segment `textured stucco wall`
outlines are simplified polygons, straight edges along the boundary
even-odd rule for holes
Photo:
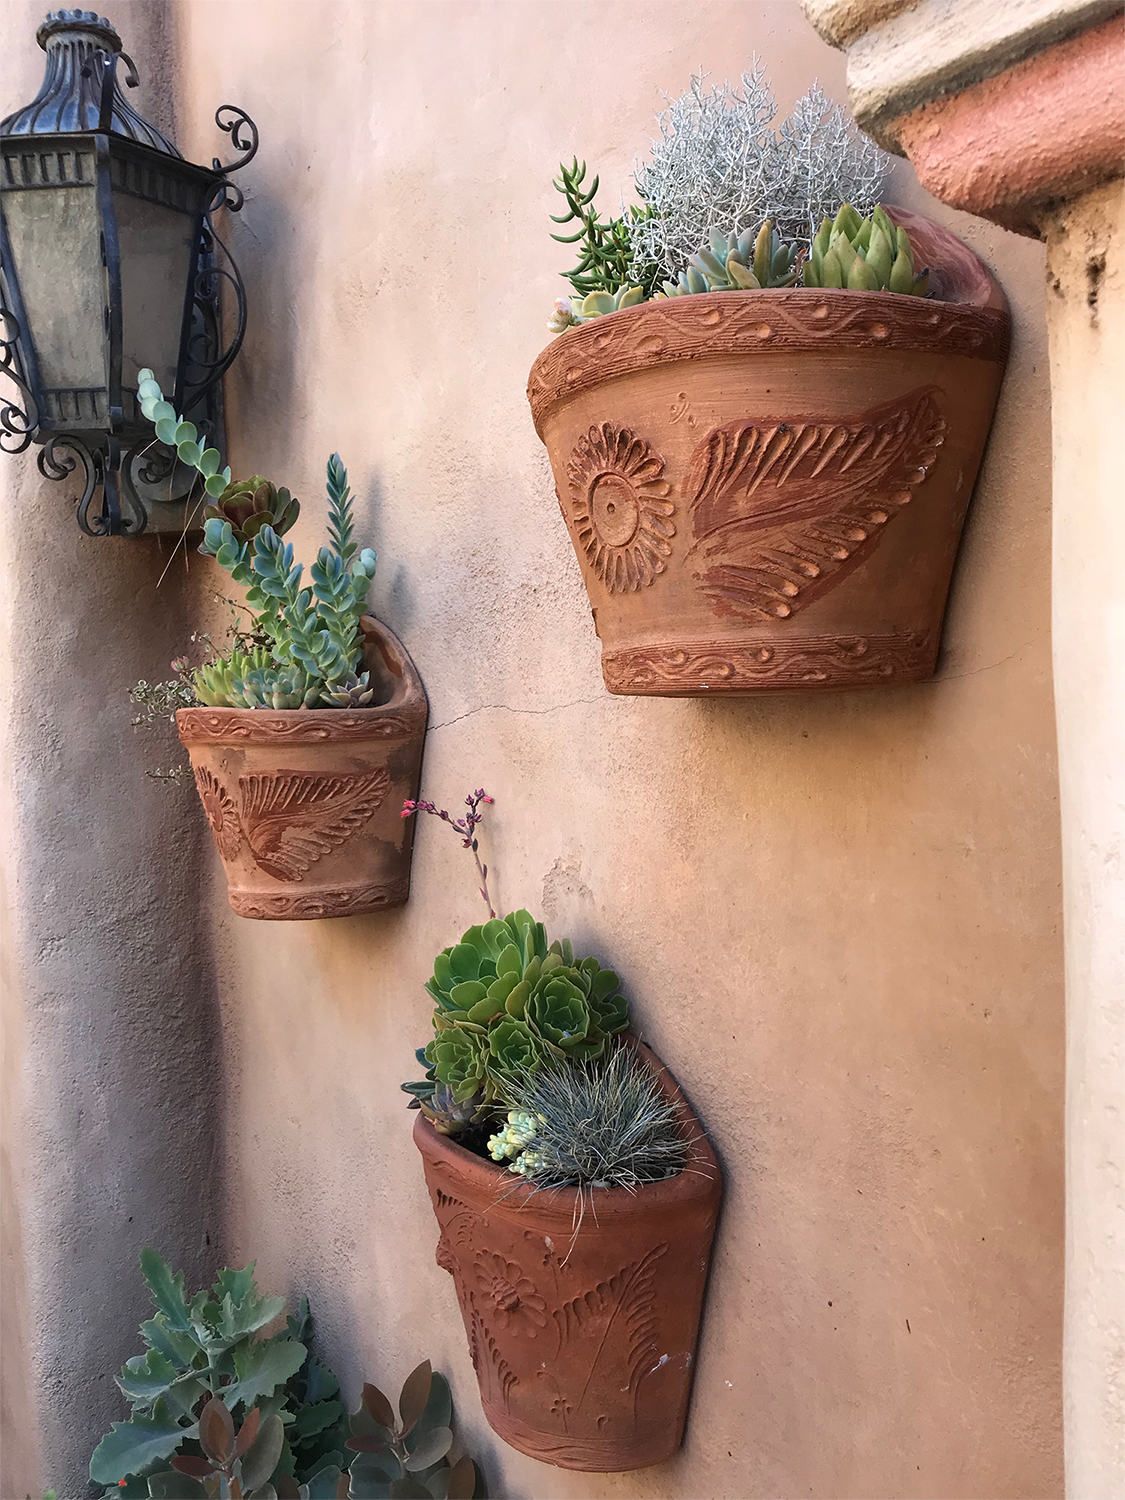
[[[53,507],[51,529],[24,539],[9,508],[4,598],[18,624],[7,703],[31,790],[9,839],[24,885],[4,937],[20,965],[8,1005],[23,1106],[7,1129],[19,1185],[9,1208],[33,1283],[4,1336],[50,1354],[76,1305],[89,1322],[78,1377],[34,1389],[53,1453],[60,1423],[100,1430],[87,1383],[130,1350],[140,1302],[113,1174],[138,1193],[137,1234],[202,1273],[216,1217],[203,1185],[224,1182],[231,1258],[257,1258],[264,1283],[313,1298],[324,1348],[355,1395],[362,1374],[390,1386],[427,1354],[454,1381],[460,1435],[505,1496],[1052,1496],[1061,1492],[1062,1028],[1059,867],[1048,595],[1050,450],[1041,248],[933,205],[901,164],[889,196],[949,223],[990,261],[1013,300],[1014,353],[956,576],[939,682],[893,691],[718,703],[610,699],[603,689],[589,610],[522,392],[569,251],[548,239],[554,165],[575,150],[602,173],[608,209],[646,143],[662,90],[679,92],[696,66],[731,77],[762,51],[785,109],[816,77],[842,99],[843,65],[787,3],[410,3],[180,0],[172,10],[179,144],[200,160],[215,151],[214,104],[242,102],[263,131],[232,240],[251,289],[251,334],[228,387],[232,466],[290,483],[307,507],[292,539],[307,558],[321,537],[324,457],[337,448],[350,466],[363,533],[382,554],[373,603],[411,648],[432,697],[425,793],[448,803],[482,782],[496,795],[485,842],[500,905],[527,905],[624,974],[644,1033],[684,1083],[725,1161],[727,1185],[687,1443],[673,1465],[623,1477],[565,1474],[514,1454],[484,1424],[450,1280],[432,1260],[437,1237],[399,1088],[429,1024],[423,981],[433,954],[478,915],[467,857],[443,827],[420,828],[411,904],[402,912],[307,925],[242,922],[230,913],[191,792],[164,794],[138,780],[147,747],[131,740],[119,695],[137,675],[155,676],[207,610],[208,564],[163,583],[145,547],[71,540],[56,488],[31,484]],[[112,855],[113,882],[143,905],[142,931],[99,924],[75,896]],[[58,1121],[98,1083],[116,1154],[100,1157]],[[147,75],[141,6],[113,14]],[[74,737],[64,762],[42,751],[46,713]],[[77,1267],[51,1236],[74,1221],[90,1231]],[[95,752],[123,767],[110,789],[87,791]],[[42,947],[51,890],[61,891],[56,947]],[[25,1458],[12,1492],[58,1474]],[[26,854],[66,814],[82,831]],[[153,1138],[140,1164],[129,1130],[143,1119]],[[48,992],[38,953],[69,966]],[[211,1005],[209,931],[218,981],[222,1032]],[[108,545],[116,561],[69,576]],[[75,939],[97,960],[80,983]],[[24,36],[39,17],[8,0]],[[44,558],[57,561],[46,588],[32,574]]]
[[[1121,664],[1125,651],[1125,596],[1120,569],[1125,543],[1125,513],[1121,501],[1120,419],[1125,372],[1125,199],[1120,182],[1076,201],[1047,224],[1049,285],[1048,302],[1054,419],[1054,645],[1066,905],[1067,1079],[1067,1284],[1064,1357],[1067,1426],[1067,1493],[1075,1500],[1107,1500],[1125,1496],[1125,1133],[1122,1122],[1125,1076],[1125,707],[1121,690]]]
[[[424,788],[445,803],[482,783],[496,794],[486,844],[503,908],[526,904],[625,974],[641,1026],[690,1092],[727,1164],[728,1184],[687,1445],[668,1469],[610,1478],[550,1471],[506,1449],[484,1426],[450,1280],[432,1261],[436,1236],[398,1088],[428,1027],[424,979],[433,952],[478,916],[466,856],[439,825],[420,828],[413,898],[401,913],[314,925],[248,924],[227,913],[216,881],[233,1243],[276,1285],[312,1296],[326,1347],[353,1391],[361,1374],[391,1384],[425,1354],[453,1378],[462,1437],[483,1459],[496,1492],[512,1496],[1057,1495],[1061,1489],[1062,1039],[1059,867],[1049,636],[1049,439],[1042,249],[932,205],[901,166],[891,195],[950,224],[986,256],[1009,291],[1016,321],[1013,358],[954,589],[940,682],[894,692],[720,703],[611,700],[603,691],[589,611],[522,392],[568,252],[548,239],[554,163],[576,151],[602,173],[607,208],[647,140],[662,90],[681,91],[695,66],[734,76],[756,48],[767,56],[784,107],[817,77],[842,98],[842,60],[816,39],[796,4],[244,4],[223,8],[222,47],[213,49],[215,6],[179,6],[189,142],[210,142],[209,104],[238,99],[261,125],[262,154],[242,176],[250,198],[232,234],[251,288],[251,336],[229,385],[234,467],[275,473],[307,504],[294,544],[308,556],[320,537],[323,457],[337,447],[351,467],[363,529],[382,553],[374,604],[414,652],[432,699]]]
[[[34,450],[18,459],[0,458],[0,583],[4,644],[0,707],[2,734],[3,974],[3,1466],[0,1495],[19,1498],[53,1482],[65,1498],[84,1495],[90,1448],[123,1407],[112,1377],[135,1346],[147,1302],[136,1259],[143,1244],[161,1245],[197,1279],[209,1275],[222,1246],[221,1061],[206,912],[199,902],[200,870],[209,867],[209,842],[189,801],[144,779],[145,767],[168,765],[175,735],[134,735],[126,691],[139,678],[160,678],[198,619],[202,574],[177,562],[157,588],[171,549],[167,540],[91,540],[74,523],[73,484],[44,482],[34,468]],[[158,92],[170,66],[161,6],[119,2],[112,12],[142,70],[140,105],[167,129],[176,124]],[[5,53],[0,114],[35,96],[44,60],[33,38],[45,7],[4,0],[0,14]]]

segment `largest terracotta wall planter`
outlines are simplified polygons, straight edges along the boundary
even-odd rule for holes
[[[679,1104],[682,1122],[695,1147],[688,1169],[675,1177],[636,1190],[595,1188],[576,1236],[576,1189],[537,1191],[510,1173],[460,1147],[419,1115],[413,1131],[440,1231],[437,1262],[453,1275],[486,1418],[503,1440],[530,1456],[561,1467],[601,1472],[635,1469],[666,1461],[680,1447],[687,1413],[698,1329],[721,1191],[718,1160],[670,1075],[661,1072],[662,1086]],[[661,1066],[643,1045],[640,1052],[655,1068]]]
[[[366,615],[360,622],[365,637],[364,662],[383,702],[367,708],[269,711],[202,707],[177,711],[179,736],[189,752],[198,790],[227,877],[230,905],[240,916],[259,919],[296,920],[352,915],[404,904],[409,894],[414,820],[401,818],[403,800],[417,797],[428,707],[423,684],[405,648],[385,625]]]
[[[947,593],[966,511],[988,434],[1007,355],[1009,320],[1004,296],[976,255],[942,228],[896,208],[891,215],[911,233],[918,263],[934,267],[940,300],[882,293],[806,290],[712,293],[652,302],[596,319],[555,339],[532,367],[527,391],[537,429],[550,455],[559,503],[580,562],[602,648],[604,682],[614,694],[680,695],[862,686],[924,679],[935,670]]]

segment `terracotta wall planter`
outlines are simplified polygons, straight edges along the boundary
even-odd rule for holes
[[[594,320],[555,339],[533,364],[527,389],[536,427],[550,455],[559,502],[581,565],[603,651],[604,682],[614,694],[680,695],[862,686],[922,680],[934,672],[952,567],[1006,362],[1010,324],[1004,296],[980,260],[954,236],[919,216],[891,209],[915,242],[917,264],[931,266],[940,301],[893,294],[811,290],[712,293],[647,303]]]
[[[639,1190],[595,1189],[576,1238],[573,1234],[576,1192],[572,1188],[538,1193],[511,1173],[463,1149],[419,1115],[413,1132],[441,1233],[436,1259],[454,1278],[486,1418],[508,1444],[539,1460],[566,1468],[602,1472],[640,1468],[667,1460],[680,1446],[686,1418],[700,1315],[721,1191],[719,1162],[669,1074],[661,1074],[665,1087],[681,1106],[682,1118],[695,1144],[690,1168],[675,1178]],[[642,1047],[653,1067],[660,1064]]]
[[[365,635],[364,662],[385,701],[369,708],[273,711],[199,707],[176,712],[179,735],[189,752],[199,794],[227,875],[230,905],[240,916],[259,919],[296,920],[351,915],[404,904],[409,894],[414,820],[400,817],[403,800],[417,797],[428,707],[422,682],[405,648],[385,626],[368,615],[360,621]]]

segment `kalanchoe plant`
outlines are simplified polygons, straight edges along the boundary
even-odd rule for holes
[[[96,1447],[90,1462],[90,1480],[131,1497],[148,1495],[150,1478],[169,1470],[171,1457],[203,1445],[203,1409],[215,1398],[228,1413],[246,1415],[284,1386],[306,1361],[307,1349],[288,1329],[267,1338],[261,1331],[284,1311],[285,1299],[259,1295],[251,1265],[239,1271],[223,1269],[211,1291],[203,1290],[188,1300],[182,1273],[174,1273],[154,1249],[141,1252],[141,1268],[155,1307],[154,1315],[140,1326],[148,1352],[128,1360],[116,1382],[131,1404],[132,1416],[114,1426]],[[258,1482],[270,1479],[273,1465]]]
[[[350,1488],[342,1493],[374,1500],[450,1500],[474,1500],[485,1495],[482,1479],[472,1458],[466,1455],[451,1463],[448,1455],[453,1445],[451,1393],[447,1381],[425,1361],[408,1376],[400,1394],[397,1413],[388,1398],[373,1385],[364,1384],[360,1408],[351,1415],[347,1448],[356,1455],[349,1471]],[[321,1471],[326,1480],[331,1471]]]

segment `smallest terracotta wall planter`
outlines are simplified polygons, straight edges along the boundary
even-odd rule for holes
[[[504,1441],[533,1458],[565,1468],[597,1472],[631,1470],[663,1462],[679,1449],[685,1425],[702,1304],[721,1192],[719,1162],[678,1087],[647,1048],[637,1044],[680,1110],[681,1121],[694,1143],[689,1168],[676,1177],[637,1190],[594,1189],[576,1237],[576,1190],[536,1191],[509,1172],[455,1144],[419,1115],[413,1132],[441,1233],[436,1260],[453,1276],[487,1420]]]
[[[405,904],[409,893],[414,820],[401,818],[402,801],[417,797],[428,708],[426,693],[413,662],[392,631],[367,615],[360,622],[365,638],[363,662],[384,701],[368,708],[270,711],[199,707],[176,712],[178,733],[189,753],[199,794],[227,875],[230,905],[242,917],[271,920],[301,920],[357,914]]]

